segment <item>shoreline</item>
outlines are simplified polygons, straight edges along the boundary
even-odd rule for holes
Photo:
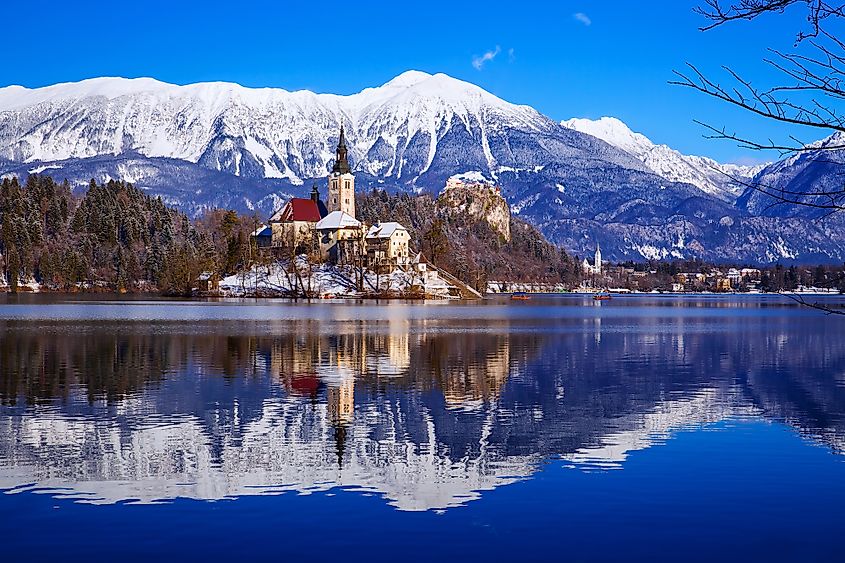
[[[129,300],[136,297],[150,297],[175,300],[240,299],[281,299],[293,301],[313,301],[322,302],[351,301],[436,301],[440,302],[492,300],[498,298],[510,298],[516,294],[523,294],[539,297],[591,297],[604,292],[590,291],[544,292],[506,292],[484,293],[480,299],[456,298],[408,293],[386,292],[382,294],[370,293],[358,295],[348,294],[296,295],[268,292],[246,293],[198,292],[188,295],[146,290],[118,290],[102,288],[73,290],[29,289],[15,291],[0,290],[0,296],[32,296],[36,295],[55,296],[103,296],[125,297]],[[610,293],[614,299],[629,297],[633,298],[656,297],[741,298],[766,297],[845,297],[845,293],[836,291],[750,292],[632,292]]]

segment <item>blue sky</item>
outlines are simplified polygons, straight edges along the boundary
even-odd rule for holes
[[[761,64],[766,47],[789,48],[804,19],[800,10],[702,34],[696,29],[704,21],[692,12],[695,0],[659,1],[588,0],[455,2],[308,1],[206,2],[151,0],[127,3],[80,0],[76,2],[10,2],[4,6],[4,21],[13,22],[0,64],[0,85],[19,84],[31,87],[98,76],[152,77],[174,83],[220,80],[251,86],[268,86],[349,94],[379,84],[408,69],[445,73],[472,82],[509,101],[531,105],[552,118],[616,116],[654,140],[689,153],[709,155],[724,161],[754,161],[766,156],[740,149],[730,142],[706,140],[693,118],[759,137],[782,139],[795,132],[776,127],[668,83],[673,71],[691,60],[713,74],[728,63],[762,85],[772,76]]]

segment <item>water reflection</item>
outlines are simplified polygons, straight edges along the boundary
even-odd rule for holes
[[[133,500],[145,502],[181,497],[204,499],[293,491],[304,493],[342,487],[377,493],[401,510],[445,509],[478,498],[487,490],[530,477],[546,458],[563,458],[577,468],[622,468],[630,453],[660,444],[680,429],[740,417],[762,417],[785,422],[839,454],[845,446],[845,352],[839,323],[786,310],[779,316],[744,315],[655,317],[634,310],[601,318],[541,314],[527,321],[523,309],[516,319],[429,314],[412,318],[380,313],[360,322],[309,319],[306,305],[301,319],[288,321],[158,322],[6,320],[0,323],[0,488],[22,491],[35,488],[97,504]]]

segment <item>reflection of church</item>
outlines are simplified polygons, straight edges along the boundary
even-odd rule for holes
[[[357,387],[363,386],[367,389],[391,382],[401,385],[439,389],[448,408],[475,409],[500,395],[511,371],[512,363],[509,340],[503,335],[480,339],[476,334],[465,338],[432,334],[413,334],[404,320],[388,322],[388,326],[359,327],[338,334],[320,335],[305,325],[296,338],[273,339],[269,352],[268,364],[277,381],[294,397],[301,397],[315,405],[325,404],[326,420],[334,433],[339,464],[347,447],[348,431],[356,422],[355,400]]]
[[[621,466],[631,453],[665,441],[672,432],[739,418],[783,423],[841,457],[845,451],[845,424],[838,366],[845,364],[845,351],[829,339],[830,323],[808,322],[792,334],[801,345],[772,349],[771,343],[786,335],[783,323],[767,323],[738,340],[734,331],[605,331],[600,351],[589,324],[573,332],[516,330],[492,320],[458,337],[438,320],[409,323],[396,319],[337,324],[309,319],[278,326],[273,336],[260,329],[236,335],[204,330],[140,332],[122,327],[101,327],[57,336],[56,330],[5,330],[2,363],[7,369],[0,390],[2,404],[21,407],[6,409],[5,431],[0,436],[0,489],[35,488],[92,503],[153,502],[174,498],[216,499],[291,491],[304,494],[344,487],[376,492],[401,511],[461,506],[494,488],[532,474],[539,462],[553,458],[596,469]],[[747,359],[768,354],[783,369],[777,373]],[[722,363],[748,366],[738,384],[735,369],[712,369]],[[808,358],[831,358],[808,371]],[[106,360],[91,366],[92,349]],[[50,401],[51,409],[24,407]],[[807,401],[809,387],[817,400]]]

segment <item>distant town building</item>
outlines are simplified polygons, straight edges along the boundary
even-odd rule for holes
[[[731,268],[727,271],[726,276],[730,281],[732,286],[735,287],[739,286],[742,281],[743,276],[739,270],[735,268]]]
[[[582,265],[583,270],[585,274],[590,275],[602,275],[602,256],[601,251],[600,244],[597,245],[594,257],[594,263],[591,265],[587,259],[588,258],[584,258]]]
[[[694,291],[702,288],[708,278],[705,274],[698,272],[685,272],[676,274],[675,278],[675,282],[681,285],[684,291]]]
[[[739,271],[743,279],[751,281],[754,280],[759,280],[761,277],[761,271],[756,268],[743,268]]]

